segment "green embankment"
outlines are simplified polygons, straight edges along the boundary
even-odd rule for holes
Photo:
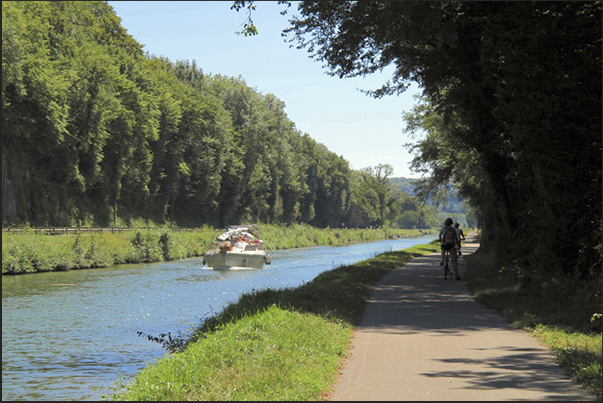
[[[127,386],[120,380],[115,387],[114,400],[324,400],[331,389],[341,359],[345,354],[352,336],[352,329],[361,319],[366,301],[375,282],[386,274],[417,256],[436,251],[439,245],[432,243],[417,246],[401,251],[386,252],[370,259],[324,272],[311,281],[297,288],[277,290],[269,289],[243,294],[238,301],[229,305],[220,313],[204,322],[191,338],[185,351],[165,356],[143,370]]]
[[[32,230],[15,233],[4,231],[2,235],[2,274],[16,274],[89,268],[105,267],[117,264],[166,261],[201,256],[211,247],[214,240],[221,231],[210,227],[206,227],[190,232],[178,232],[167,229],[135,229],[125,232],[79,233],[75,235],[53,235],[39,234]],[[268,251],[273,250],[322,245],[340,245],[350,243],[374,241],[426,234],[435,234],[437,230],[359,229],[321,229],[299,225],[293,226],[261,225],[261,235]]]
[[[113,400],[327,400],[340,365],[351,340],[353,327],[359,323],[372,287],[382,276],[417,256],[438,251],[438,245],[436,241],[426,245],[419,245],[402,251],[388,252],[360,262],[322,273],[312,281],[294,289],[256,291],[242,295],[238,301],[227,306],[224,311],[207,320],[195,331],[184,351],[165,356],[143,370],[130,383],[123,379],[115,383]],[[501,268],[495,265],[491,256],[476,254],[464,257],[468,265],[467,284],[471,293],[480,302],[495,309],[515,326],[534,334],[551,349],[559,364],[573,380],[592,392],[594,399],[601,400],[601,330],[592,330],[589,320],[579,313],[585,309],[571,301],[543,303],[542,295],[522,294],[509,276],[501,282]]]
[[[264,290],[242,295],[240,299],[203,323],[192,338],[186,350],[166,356],[146,368],[127,386],[121,381],[116,382],[114,400],[312,400],[325,399],[331,388],[341,358],[347,349],[352,329],[360,320],[372,285],[386,273],[420,255],[437,251],[437,244],[431,243],[396,252],[387,252],[370,259],[322,273],[312,281],[294,289]],[[550,347],[558,362],[571,378],[601,399],[601,317],[588,318],[584,306],[577,297],[526,293],[521,287],[521,280],[511,275],[490,256],[483,254],[465,256],[468,267],[467,287],[479,302],[496,310],[515,326],[530,332]],[[164,230],[134,230],[127,233],[62,236],[37,235],[33,233],[3,235],[3,272],[13,273],[101,266],[110,264],[175,259],[202,255],[219,231],[207,228],[189,233]],[[399,237],[421,235],[420,231],[386,230],[320,230],[309,227],[262,226],[262,236],[271,250],[326,244],[334,245]]]

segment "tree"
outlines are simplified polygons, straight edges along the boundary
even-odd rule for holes
[[[253,21],[252,16],[252,12],[256,10],[255,1],[243,1],[237,0],[232,3],[231,9],[238,12],[242,9],[247,8],[247,17],[245,21],[242,25],[243,27],[242,31],[236,31],[237,34],[242,34],[245,36],[253,36],[258,35],[258,30]],[[285,15],[287,13],[287,9],[292,5],[291,1],[280,0],[276,3],[288,5],[286,10],[281,11],[281,15]]]
[[[395,191],[388,178],[393,172],[393,167],[388,164],[378,164],[377,166],[371,167],[366,167],[353,174],[350,189],[350,198],[347,209],[346,215],[344,219],[348,226],[359,227],[363,228],[368,227],[372,227],[387,226],[396,221],[396,217],[399,213],[399,202],[400,194]]]
[[[412,80],[419,84],[431,109],[422,123],[431,135],[417,144],[419,156],[416,164],[436,173],[423,187],[429,193],[453,179],[480,211],[485,247],[495,248],[504,256],[513,256],[524,277],[540,285],[545,278],[573,277],[589,281],[601,276],[601,258],[591,251],[601,251],[601,2],[340,2],[302,2],[286,33],[298,48],[308,50],[313,57],[324,62],[329,74],[343,78],[371,74],[390,65],[394,66],[393,78],[368,94],[377,97],[403,92]],[[458,165],[444,155],[451,148],[462,153],[462,163]],[[566,197],[562,189],[569,186],[577,191]],[[554,237],[546,235],[560,231],[564,234]]]
[[[101,164],[105,157],[104,149],[110,140],[109,128],[121,108],[115,94],[120,82],[120,55],[132,61],[142,56],[141,47],[123,30],[108,4],[101,2],[3,2],[3,151],[7,161],[7,172],[13,179],[16,189],[17,207],[21,219],[32,222],[71,225],[86,219],[85,209],[103,216],[104,201],[110,191],[103,181]],[[113,53],[107,52],[106,43],[111,43],[115,48]],[[123,53],[118,50],[121,45]]]
[[[106,2],[3,2],[3,127],[3,213],[4,221],[28,222],[33,225],[118,225],[140,219],[161,224],[196,226],[207,224],[221,227],[244,221],[272,223],[308,223],[319,227],[340,226],[352,199],[351,183],[355,175],[346,160],[297,130],[284,111],[286,105],[273,94],[263,94],[247,86],[243,79],[204,74],[194,61],[170,61],[166,58],[144,54],[141,45],[128,35],[114,11]],[[377,166],[376,177],[359,187],[362,192],[354,197],[376,217],[367,219],[374,225],[391,221],[393,199],[382,184],[392,171],[386,166]],[[365,206],[373,203],[373,196],[377,197],[376,210]],[[359,225],[368,225],[364,219]]]

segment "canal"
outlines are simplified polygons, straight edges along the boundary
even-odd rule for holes
[[[276,289],[297,287],[325,271],[373,257],[383,252],[403,249],[432,241],[436,235],[341,246],[312,247],[269,252],[273,263],[261,270],[213,270],[203,265],[201,258],[146,264],[119,265],[108,268],[32,274],[2,277],[2,400],[100,400],[103,396],[112,394],[112,387],[121,375],[128,379],[166,353],[161,345],[139,336],[138,332],[154,336],[169,332],[174,336],[186,335],[206,318],[221,311],[226,305],[237,300],[242,293],[269,288]]]

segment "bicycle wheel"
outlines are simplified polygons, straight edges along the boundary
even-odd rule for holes
[[[446,251],[445,253],[445,257],[444,274],[444,279],[447,280],[449,269],[448,265],[449,259],[449,251]]]

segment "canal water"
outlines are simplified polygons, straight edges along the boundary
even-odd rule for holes
[[[2,400],[98,400],[113,393],[111,388],[121,376],[130,379],[146,366],[167,353],[160,344],[139,336],[138,332],[153,336],[169,332],[174,336],[186,335],[206,318],[221,311],[226,305],[237,300],[242,293],[269,288],[276,289],[296,287],[310,281],[322,272],[370,258],[384,252],[403,249],[432,241],[435,235],[342,246],[313,247],[269,252],[273,263],[263,269],[239,270],[214,270],[202,264],[202,257],[162,263],[118,265],[110,268],[78,270],[2,277]]]

